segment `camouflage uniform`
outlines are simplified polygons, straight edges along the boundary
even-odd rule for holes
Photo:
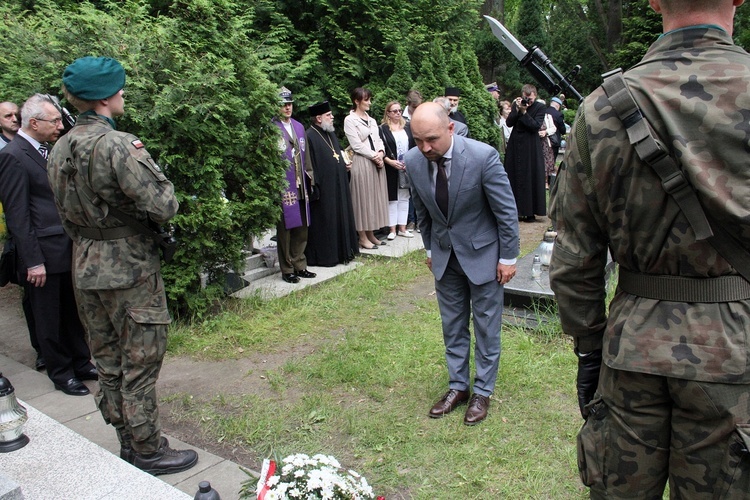
[[[74,283],[80,314],[90,336],[90,347],[98,368],[100,389],[95,398],[105,421],[116,427],[121,444],[143,454],[156,453],[160,444],[160,427],[155,386],[166,349],[167,329],[170,321],[160,269],[159,249],[153,240],[141,234],[112,239],[90,239],[79,235],[80,227],[111,228],[125,225],[112,217],[103,220],[102,210],[96,207],[78,190],[74,179],[61,170],[69,157],[80,175],[90,159],[89,185],[105,202],[144,222],[148,216],[160,223],[168,221],[179,210],[174,189],[136,136],[114,130],[107,118],[88,112],[80,116],[75,127],[57,142],[50,155],[48,175],[65,228],[74,240]]]
[[[592,410],[579,436],[579,466],[584,484],[590,486],[592,498],[660,498],[668,478],[672,498],[748,498],[750,487],[750,376],[747,338],[750,331],[750,302],[683,303],[639,297],[618,290],[606,314],[604,271],[608,249],[621,269],[646,274],[706,278],[738,274],[706,241],[698,241],[679,207],[663,189],[655,171],[639,159],[601,87],[586,98],[577,117],[568,151],[552,194],[551,215],[558,230],[550,275],[565,333],[572,335],[581,353],[602,349],[603,362],[597,394],[587,408]],[[653,131],[681,164],[703,205],[741,240],[746,249],[750,246],[750,110],[750,55],[732,43],[731,36],[716,27],[694,26],[665,34],[652,45],[642,61],[624,76]]]

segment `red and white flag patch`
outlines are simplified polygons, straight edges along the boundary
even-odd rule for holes
[[[133,141],[132,140],[132,144],[136,149],[140,149],[144,148],[144,144],[139,140],[137,139]]]

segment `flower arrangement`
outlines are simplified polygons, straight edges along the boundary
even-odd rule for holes
[[[276,462],[268,459],[264,461],[263,467],[256,491],[258,500],[274,500],[298,498],[303,499],[321,499],[344,500],[375,499],[371,488],[364,477],[352,470],[344,470],[334,457],[318,454],[311,457],[304,454],[295,454],[282,459],[281,470],[277,469]],[[376,497],[380,500],[385,498]]]

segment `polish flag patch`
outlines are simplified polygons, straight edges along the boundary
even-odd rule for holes
[[[132,140],[132,144],[136,149],[140,149],[144,148],[144,144],[139,140],[137,139],[133,141]]]

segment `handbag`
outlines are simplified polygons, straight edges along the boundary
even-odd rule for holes
[[[0,257],[0,286],[6,286],[8,283],[19,284],[17,273],[16,256],[16,248],[12,238],[8,237],[6,241]]]

